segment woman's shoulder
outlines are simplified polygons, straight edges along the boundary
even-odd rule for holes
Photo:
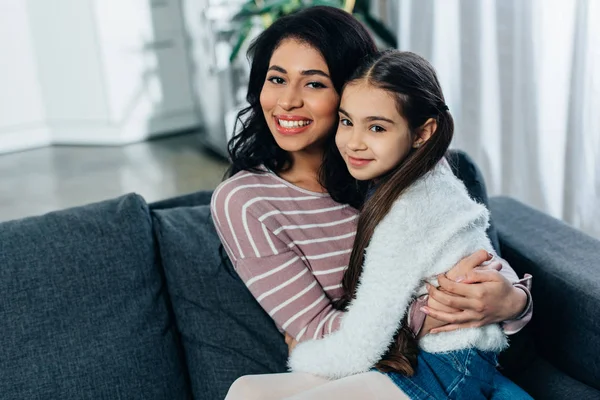
[[[262,172],[245,171],[241,171],[220,183],[214,191],[212,197],[212,205],[223,203],[229,198],[233,196],[237,198],[251,198],[261,193],[263,189],[267,189],[274,186],[281,186],[276,181],[271,174],[266,171]]]
[[[212,194],[211,209],[214,216],[226,215],[246,215],[250,214],[261,215],[279,210],[292,211],[304,210],[335,209],[340,208],[340,204],[335,202],[327,193],[317,193],[296,186],[286,181],[272,172],[265,169],[264,172],[242,171],[221,183]]]

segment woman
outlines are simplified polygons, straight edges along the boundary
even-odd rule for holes
[[[256,40],[251,49],[253,58],[247,99],[250,106],[240,114],[246,119],[241,133],[232,140],[230,152],[233,165],[230,177],[214,193],[211,206],[214,222],[225,249],[240,276],[258,301],[274,320],[279,328],[297,341],[322,337],[338,329],[342,312],[334,308],[333,301],[343,296],[341,281],[348,262],[356,230],[357,211],[365,197],[365,187],[357,183],[344,168],[329,175],[320,173],[324,158],[332,156],[326,150],[335,148],[334,137],[338,122],[337,111],[341,89],[362,59],[377,52],[367,30],[351,16],[335,8],[315,7],[277,21]],[[412,306],[409,324],[415,333],[433,328],[445,330],[468,326],[478,326],[513,319],[531,308],[527,288],[510,284],[517,277],[508,266],[502,271],[510,280],[493,269],[473,270],[487,259],[487,252],[478,252],[460,262],[459,268],[471,270],[458,280],[480,284],[470,285],[450,281],[440,276],[440,287],[448,292],[432,288],[425,310],[431,317],[424,320],[417,304]],[[356,393],[361,395],[360,388],[384,388],[388,382],[380,380],[376,385],[358,384]],[[287,392],[292,385],[302,391],[302,382],[280,379]],[[505,332],[509,333],[523,326],[527,322],[524,318]]]

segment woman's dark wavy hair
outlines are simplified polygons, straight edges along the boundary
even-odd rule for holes
[[[348,268],[344,274],[343,282],[344,294],[335,308],[345,309],[355,296],[363,266],[365,252],[376,227],[387,214],[398,197],[410,186],[435,167],[446,154],[453,136],[454,126],[453,119],[446,106],[441,87],[434,69],[427,60],[411,52],[385,51],[365,62],[347,83],[364,82],[375,88],[383,89],[393,95],[396,101],[398,111],[407,121],[412,137],[416,138],[424,124],[431,118],[436,120],[437,128],[430,138],[419,148],[411,150],[398,166],[381,178],[373,195],[365,201],[359,216],[357,231]],[[406,375],[412,375],[416,366],[418,351],[417,341],[412,332],[408,327],[405,318],[382,360],[375,367],[384,372],[393,371]],[[337,165],[324,164],[324,169],[337,168]]]
[[[241,126],[240,132],[228,142],[228,151],[232,165],[225,176],[230,177],[240,171],[245,170],[260,173],[258,168],[261,164],[275,172],[282,172],[292,167],[290,154],[278,146],[269,129],[260,104],[260,95],[266,76],[272,54],[284,39],[296,39],[309,45],[320,52],[326,61],[335,90],[339,93],[349,78],[364,59],[377,53],[376,45],[366,28],[350,14],[340,9],[324,6],[315,6],[277,20],[252,42],[247,56],[252,59],[251,69],[246,99],[249,106],[238,113],[235,131]],[[331,168],[319,170],[319,181],[334,200],[359,208],[364,198],[365,185],[358,182],[351,177],[335,145],[336,124],[326,141],[324,160]]]

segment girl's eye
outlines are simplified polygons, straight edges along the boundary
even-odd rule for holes
[[[327,87],[323,84],[319,82],[311,82],[307,84],[308,87],[313,88],[325,88]]]
[[[345,126],[352,126],[352,124],[349,120],[345,118],[341,118],[340,121],[341,124]]]
[[[377,125],[375,125],[370,128],[370,129],[372,132],[376,132],[378,133],[383,132],[386,130],[382,127]]]
[[[276,76],[272,76],[274,77],[269,77],[267,80],[272,83],[275,84],[283,84],[285,83],[284,79]]]

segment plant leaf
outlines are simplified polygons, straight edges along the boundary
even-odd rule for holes
[[[354,11],[360,13],[367,14],[371,13],[370,12],[371,3],[370,0],[356,0],[354,8]]]
[[[362,13],[358,13],[364,20],[367,26],[381,39],[388,45],[392,47],[397,48],[397,40],[395,35],[380,21],[372,16],[368,13]]]
[[[311,6],[328,6],[340,8],[343,8],[344,4],[344,0],[314,0],[310,2]]]
[[[238,36],[229,58],[230,63],[235,60],[243,44],[247,38],[249,33],[252,28],[252,22],[249,18],[242,26],[238,34]]]
[[[240,11],[232,18],[235,20],[239,20],[243,19],[257,15],[261,15],[275,11],[284,7],[291,1],[289,0],[276,0],[262,7],[259,7],[255,5],[246,7],[245,4]]]

